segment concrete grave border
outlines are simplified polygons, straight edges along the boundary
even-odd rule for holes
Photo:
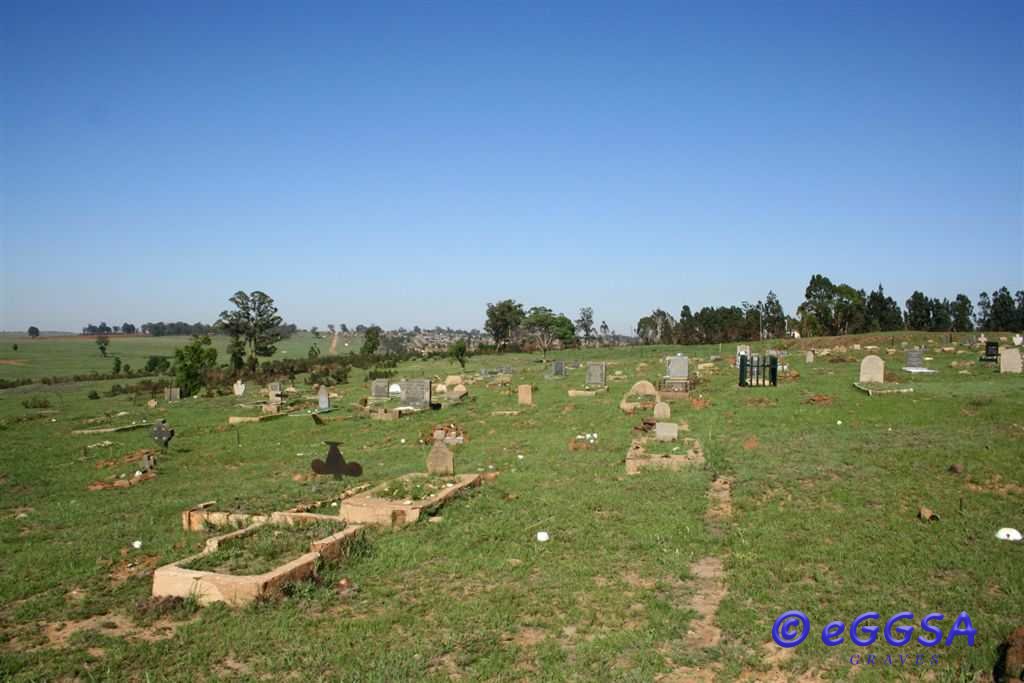
[[[914,389],[910,387],[893,386],[892,384],[881,384],[875,385],[868,383],[855,382],[853,386],[858,389],[866,393],[870,396],[892,394],[913,393]]]
[[[705,463],[704,451],[699,441],[693,437],[683,437],[680,443],[689,449],[684,453],[648,453],[646,449],[647,444],[655,441],[647,437],[641,437],[632,440],[631,445],[626,455],[625,464],[627,475],[634,475],[645,469],[661,469],[673,471],[678,471],[685,468]]]
[[[222,543],[243,537],[268,524],[290,525],[301,520],[330,519],[340,524],[345,522],[338,517],[303,513],[272,513],[269,517],[238,530],[208,539],[202,552],[160,567],[153,573],[152,597],[194,597],[201,606],[221,601],[233,606],[242,606],[260,598],[280,593],[287,584],[315,576],[318,563],[323,559],[335,559],[343,555],[347,548],[362,533],[363,525],[345,523],[345,529],[310,543],[310,551],[267,572],[256,575],[240,575],[188,569],[181,566],[217,551]],[[254,519],[261,516],[248,516]]]
[[[340,517],[350,524],[372,524],[390,527],[397,527],[416,522],[422,514],[439,508],[466,488],[477,486],[481,483],[481,476],[477,474],[453,475],[458,481],[453,486],[424,499],[408,502],[378,497],[374,494],[385,488],[391,481],[427,477],[426,473],[416,473],[407,474],[380,484],[365,492],[345,499],[340,505]]]

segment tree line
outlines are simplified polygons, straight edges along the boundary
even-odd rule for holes
[[[718,343],[783,337],[797,332],[802,336],[833,336],[871,332],[911,330],[942,332],[993,331],[1024,330],[1024,291],[1018,290],[1013,296],[1007,287],[980,293],[975,306],[966,294],[960,293],[953,299],[932,297],[915,290],[902,306],[885,292],[881,283],[871,293],[844,283],[834,283],[824,275],[814,274],[804,291],[804,301],[795,309],[795,318],[786,315],[777,295],[770,291],[764,299],[753,304],[745,301],[737,306],[703,307],[694,314],[688,305],[682,306],[678,318],[659,308],[638,320],[635,332],[642,343],[681,344]]]

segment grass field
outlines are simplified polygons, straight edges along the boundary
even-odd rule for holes
[[[190,336],[173,336],[153,337],[139,336],[123,337],[111,334],[106,358],[100,353],[92,337],[40,337],[35,339],[5,335],[0,338],[0,379],[39,378],[53,376],[63,377],[94,372],[109,373],[115,356],[135,370],[143,369],[149,357],[154,355],[173,358],[174,349],[189,343]],[[331,343],[329,337],[318,339],[308,332],[299,332],[277,344],[276,358],[298,357],[305,358],[312,344],[316,343],[322,353],[327,353]],[[218,360],[223,363],[227,361],[227,337],[215,334],[212,339],[218,352]],[[358,349],[362,342],[361,336],[346,339],[350,345],[347,349],[340,340],[338,354]],[[18,350],[12,350],[16,343]]]
[[[625,476],[623,460],[643,413],[627,416],[617,406],[635,379],[657,380],[666,354],[686,351],[693,370],[719,347],[641,347],[558,352],[548,358],[607,361],[626,378],[592,398],[568,398],[566,390],[583,386],[583,368],[560,380],[546,380],[540,354],[472,358],[464,374],[508,364],[516,370],[510,390],[474,383],[464,404],[391,422],[373,421],[352,406],[368,393],[362,370],[353,371],[324,427],[298,416],[228,428],[229,415],[259,414],[232,397],[191,399],[150,408],[126,395],[89,401],[86,394],[112,382],[0,391],[0,535],[0,676],[18,680],[213,680],[217,678],[356,681],[505,680],[647,681],[828,679],[969,681],[993,671],[1002,639],[1024,620],[1024,545],[994,539],[1000,526],[1024,528],[1024,379],[978,363],[960,375],[949,363],[979,355],[931,352],[934,375],[900,373],[902,354],[885,356],[889,336],[859,341],[881,344],[888,368],[915,393],[870,397],[852,387],[863,352],[851,351],[805,364],[802,352],[788,355],[799,377],[772,388],[738,388],[734,369],[722,360],[689,400],[672,403],[672,417],[703,443],[707,464],[689,470]],[[463,426],[469,441],[454,449],[457,473],[498,470],[498,479],[447,504],[436,523],[423,521],[399,530],[372,530],[352,558],[322,567],[320,584],[299,584],[287,597],[242,608],[158,604],[149,599],[153,568],[199,551],[207,534],[182,531],[181,510],[211,499],[224,508],[264,513],[339,494],[347,487],[423,470],[429,447],[417,442],[422,432],[443,420]],[[830,620],[849,622],[868,610],[882,615],[944,613],[943,631],[965,610],[978,630],[974,648],[959,637],[950,648],[888,645],[826,647],[817,634]],[[154,479],[123,489],[88,490],[91,484],[134,471],[124,456],[152,444],[147,430],[75,436],[74,429],[165,418],[178,432]],[[0,356],[27,360],[24,366],[0,366],[0,377],[59,375],[109,367],[68,340],[37,340]],[[325,457],[324,440],[340,441],[346,458],[363,464],[360,482],[307,477],[310,459]],[[810,617],[812,635],[791,651],[773,645],[770,631],[777,616],[798,609]],[[110,344],[133,365],[182,341],[166,337]],[[459,369],[446,361],[415,361],[399,366],[400,377],[442,377]],[[569,452],[567,443],[581,432],[598,433],[596,449]],[[535,407],[517,408],[515,384],[533,383]],[[359,587],[355,595],[340,595],[333,586],[343,576]],[[311,340],[298,337],[281,346],[303,356]],[[22,407],[34,395],[51,401],[49,410]],[[916,517],[923,505],[941,517],[927,524]],[[912,666],[918,653],[939,663]],[[518,416],[492,416],[493,411],[518,409]],[[886,655],[911,661],[887,666]]]

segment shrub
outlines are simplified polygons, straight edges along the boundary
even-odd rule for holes
[[[22,401],[22,405],[26,408],[37,409],[43,409],[50,408],[50,403],[46,398],[40,397],[31,397],[33,398],[26,399]]]
[[[88,395],[88,399],[94,400],[98,400],[100,397],[99,393],[94,389],[90,391]]]

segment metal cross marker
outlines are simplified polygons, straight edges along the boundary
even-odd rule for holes
[[[166,421],[162,419],[155,424],[152,432],[152,436],[155,442],[157,442],[163,450],[167,449],[171,440],[175,434],[175,430],[170,428]]]
[[[362,472],[362,468],[360,464],[355,462],[346,463],[342,454],[338,447],[341,442],[328,442],[323,442],[330,447],[325,461],[318,459],[314,459],[311,463],[312,470],[317,474],[331,474],[337,479],[341,479],[345,475],[355,477],[361,476]]]

